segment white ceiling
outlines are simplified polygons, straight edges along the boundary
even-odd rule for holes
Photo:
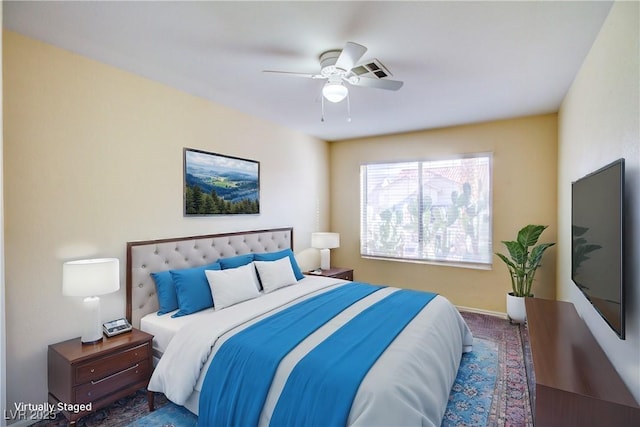
[[[544,113],[556,112],[609,12],[612,2],[579,1],[483,2],[376,1],[222,2],[3,2],[4,27],[230,107],[325,140],[336,140],[440,127]],[[320,90],[324,81],[262,73],[264,69],[318,73],[318,55],[326,50],[342,48],[348,40],[369,47],[362,60],[378,58],[404,86],[397,92],[350,86],[351,122],[347,122],[347,103],[325,104],[325,122],[321,122]]]

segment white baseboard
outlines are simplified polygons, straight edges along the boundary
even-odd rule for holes
[[[487,315],[498,317],[505,319],[508,319],[507,314],[502,312],[499,312],[468,307],[460,306],[456,306],[456,307],[459,311],[463,311]]]

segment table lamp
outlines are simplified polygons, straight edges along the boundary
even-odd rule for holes
[[[78,296],[85,297],[83,303],[84,320],[81,340],[83,344],[90,344],[102,340],[102,328],[99,296],[119,290],[119,260],[115,258],[101,258],[71,261],[63,263],[63,296]]]
[[[334,248],[338,248],[340,245],[340,240],[339,233],[325,232],[316,232],[312,234],[312,241],[311,246],[315,248],[320,249],[320,253],[321,263],[320,267],[322,270],[326,270],[330,269],[330,249]]]

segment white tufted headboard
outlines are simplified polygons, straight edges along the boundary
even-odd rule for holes
[[[139,327],[141,318],[146,314],[154,312],[159,308],[154,280],[149,274],[154,272],[193,267],[215,262],[219,258],[249,253],[272,252],[289,248],[293,249],[293,228],[279,228],[273,229],[175,238],[127,243],[127,258],[126,287],[127,297],[126,316],[134,327]]]

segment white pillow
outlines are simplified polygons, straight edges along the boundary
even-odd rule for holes
[[[277,289],[297,283],[297,280],[293,271],[289,257],[286,256],[278,260],[272,261],[254,261],[264,292],[268,293]]]
[[[259,296],[259,292],[256,286],[255,279],[255,268],[252,262],[244,266],[230,269],[218,270],[205,270],[206,275],[213,299],[215,310],[219,310],[224,308]]]

